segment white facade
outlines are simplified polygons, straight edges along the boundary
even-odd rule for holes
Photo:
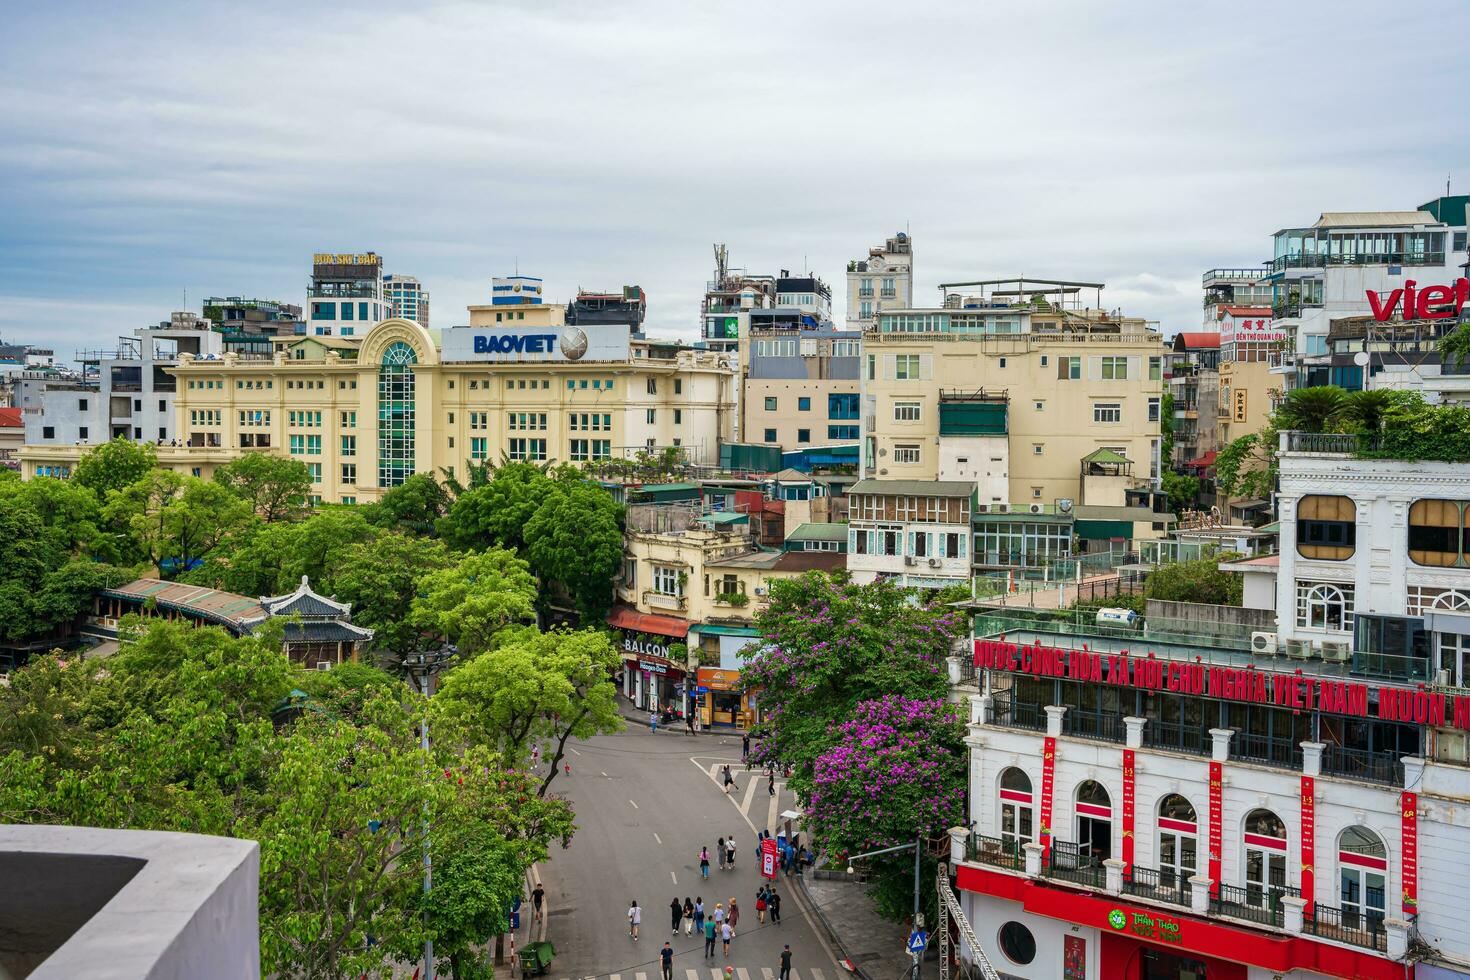
[[[119,437],[142,443],[167,444],[177,438],[173,405],[177,383],[167,369],[177,365],[181,353],[200,358],[219,358],[222,351],[222,337],[206,321],[191,313],[174,313],[168,322],[134,331],[134,338],[124,338],[119,350],[90,354],[87,363],[96,365],[96,385],[85,385],[69,380],[46,386],[40,394],[40,412],[24,411],[27,445],[96,445]]]
[[[887,239],[883,246],[870,248],[868,258],[849,262],[847,274],[847,297],[846,320],[847,328],[853,330],[871,329],[875,324],[875,314],[882,309],[907,309],[913,307],[913,270],[912,241],[905,232]]]
[[[893,578],[902,586],[937,588],[971,580],[971,484],[954,482],[861,480],[849,489],[849,509],[847,569],[855,582],[867,583],[879,578]]]
[[[938,443],[939,465],[938,478],[943,481],[973,482],[977,487],[976,498],[982,505],[1010,503],[1009,437],[1005,435],[992,436],[944,436]]]
[[[392,304],[385,295],[381,259],[375,252],[362,253],[319,253],[314,256],[312,280],[308,288],[305,314],[307,335],[363,336],[376,324],[392,316]]]

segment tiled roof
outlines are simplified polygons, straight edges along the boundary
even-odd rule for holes
[[[0,428],[23,428],[22,408],[0,408]]]
[[[961,481],[937,481],[896,479],[892,480],[872,479],[864,479],[854,484],[849,490],[849,494],[863,494],[952,497],[970,497],[974,492],[975,484]]]
[[[309,618],[325,617],[330,618],[350,616],[350,606],[316,594],[310,587],[308,577],[303,575],[299,586],[293,593],[276,597],[261,597],[260,604],[272,616],[287,616],[298,615]]]

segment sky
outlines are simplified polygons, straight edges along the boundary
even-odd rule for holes
[[[650,334],[694,339],[714,242],[728,245],[733,265],[758,273],[810,269],[833,286],[836,318],[843,316],[846,263],[904,228],[913,236],[918,303],[938,305],[938,282],[1020,275],[1107,282],[1103,305],[1157,321],[1166,335],[1201,324],[1200,274],[1212,267],[1260,264],[1278,228],[1310,224],[1322,211],[1411,209],[1452,187],[1470,193],[1470,2],[1439,2],[1027,3],[505,2],[94,2],[0,0],[0,339],[52,345],[65,358],[217,294],[303,301],[313,252],[378,251],[390,273],[417,275],[431,292],[433,327],[466,322],[465,305],[487,301],[492,275],[542,275],[551,301],[637,282],[647,291]]]

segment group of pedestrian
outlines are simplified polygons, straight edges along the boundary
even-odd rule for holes
[[[713,958],[716,940],[722,941],[724,956],[729,956],[730,941],[734,938],[740,912],[737,900],[732,896],[727,907],[718,901],[708,915],[702,896],[691,899],[687,896],[682,902],[675,896],[670,902],[671,926],[671,935],[678,936],[681,925],[686,936],[697,932],[705,938],[705,958]],[[630,911],[630,923],[637,908],[636,901]],[[636,940],[636,925],[633,933]]]
[[[734,870],[736,859],[736,844],[733,835],[729,838],[718,838],[716,852],[719,870]],[[702,869],[707,868],[707,863],[701,865]],[[702,859],[706,852],[702,850]]]
[[[781,898],[774,888],[768,885],[762,885],[757,893],[756,908],[758,921],[764,924],[766,913],[770,913],[772,924],[780,925],[780,908]]]

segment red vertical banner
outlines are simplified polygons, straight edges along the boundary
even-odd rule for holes
[[[1223,803],[1223,784],[1222,763],[1211,761],[1209,781],[1209,816],[1208,873],[1211,881],[1210,890],[1212,897],[1218,897],[1221,874]]]
[[[1123,875],[1125,880],[1131,880],[1131,872],[1134,864],[1135,790],[1135,749],[1123,749],[1122,852],[1121,858],[1124,864]]]
[[[1314,777],[1303,775],[1301,779],[1300,802],[1300,850],[1301,874],[1300,894],[1305,903],[1304,913],[1311,917],[1314,907],[1315,871],[1315,814]]]
[[[1417,793],[1405,792],[1401,796],[1401,812],[1402,912],[1411,915],[1417,914]]]
[[[761,841],[760,850],[761,872],[762,876],[771,879],[776,878],[778,861],[777,856],[778,845],[773,838],[766,838]]]
[[[1046,737],[1044,746],[1040,830],[1040,842],[1043,848],[1043,864],[1048,863],[1052,837],[1052,814],[1055,762],[1055,737]]]

